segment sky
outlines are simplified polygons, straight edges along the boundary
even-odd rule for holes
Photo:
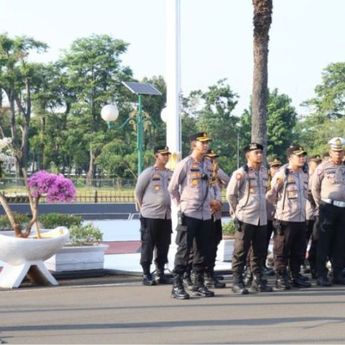
[[[89,36],[93,34],[106,34],[129,43],[128,51],[122,57],[123,64],[131,67],[135,78],[139,79],[166,74],[165,23],[165,0],[0,0],[0,33],[7,32],[11,37],[25,35],[47,43],[50,49],[35,60],[44,62],[56,61],[64,49],[68,49],[75,39]],[[253,10],[251,0],[181,0],[181,85],[183,94],[187,95],[192,90],[200,89],[205,91],[219,80],[225,78],[233,91],[240,97],[234,113],[239,116],[249,105],[252,88],[253,58],[252,46],[253,28],[252,22]],[[345,0],[273,0],[273,14],[270,36],[268,64],[268,85],[270,89],[276,88],[290,97],[299,114],[303,115],[307,110],[299,105],[304,101],[314,96],[314,87],[321,82],[322,70],[330,63],[345,61],[343,42],[345,31]]]

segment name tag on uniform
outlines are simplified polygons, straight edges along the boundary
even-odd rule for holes
[[[191,173],[191,177],[192,179],[196,179],[201,178],[201,174],[198,170],[198,172],[193,172]]]

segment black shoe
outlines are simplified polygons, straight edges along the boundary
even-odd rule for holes
[[[244,295],[249,294],[249,292],[242,281],[238,282],[234,282],[232,286],[232,292],[237,294],[241,294]]]
[[[311,287],[311,283],[309,281],[302,278],[298,276],[294,278],[293,277],[292,284],[293,286],[299,288],[307,288]]]
[[[317,278],[317,285],[320,286],[324,287],[328,287],[332,286],[332,282],[325,276],[320,276],[322,277]]]
[[[220,282],[215,275],[206,275],[205,282],[205,286],[208,288],[225,288],[226,284],[224,282]]]
[[[263,292],[271,292],[273,291],[272,287],[271,287],[267,285],[267,281],[259,278],[259,279],[254,278],[252,283],[249,289],[248,289],[250,293]]]
[[[287,290],[291,289],[291,287],[287,274],[278,274],[276,278],[275,286],[275,290],[280,290],[278,291]]]
[[[308,281],[309,281],[309,278],[308,277],[303,275],[299,273],[295,274],[293,276],[294,279],[294,277],[301,280]]]
[[[190,295],[185,291],[183,286],[175,286],[172,288],[171,297],[173,298],[182,300],[189,299],[190,297]]]
[[[213,291],[210,290],[204,285],[200,286],[194,286],[192,291],[192,295],[194,296],[207,297],[213,297],[215,295]]]
[[[172,283],[171,279],[170,279],[163,273],[164,274],[160,273],[159,274],[155,274],[154,279],[157,285],[158,284],[162,285],[165,284],[170,284]]]
[[[142,284],[147,286],[151,286],[156,285],[156,283],[151,274],[145,274],[147,275],[143,275],[143,277]]]

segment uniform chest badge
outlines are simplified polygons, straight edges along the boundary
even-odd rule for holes
[[[192,179],[191,182],[192,187],[194,187],[198,185],[199,181],[198,179]]]

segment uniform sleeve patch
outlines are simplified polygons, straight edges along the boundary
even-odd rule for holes
[[[242,180],[243,176],[241,173],[237,173],[236,176],[236,180],[238,181]]]

